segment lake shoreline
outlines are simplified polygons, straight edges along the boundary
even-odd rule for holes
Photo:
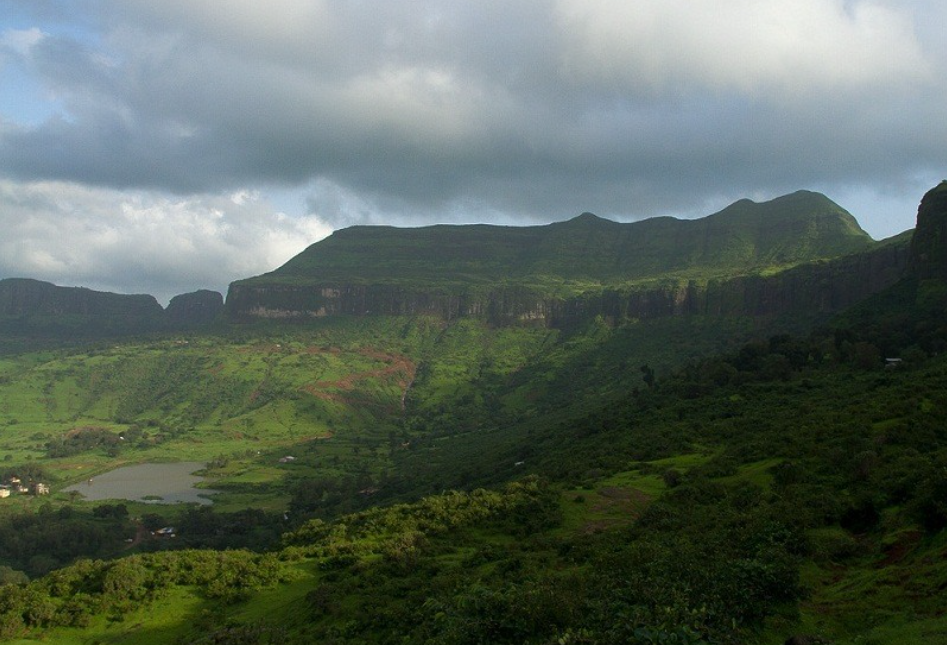
[[[62,490],[67,493],[77,492],[88,502],[115,500],[154,504],[194,503],[202,505],[211,505],[214,501],[209,497],[220,491],[196,487],[206,481],[206,476],[194,474],[207,468],[204,462],[165,462],[163,463],[149,463],[119,467],[93,477],[83,483],[74,484]]]

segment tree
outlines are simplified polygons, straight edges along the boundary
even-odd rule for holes
[[[2,565],[0,568],[0,586],[10,584],[23,584],[29,582],[29,578],[24,572],[14,569],[8,566]]]
[[[649,388],[653,388],[655,381],[655,374],[653,368],[646,364],[642,365],[640,369],[643,375],[643,380]]]

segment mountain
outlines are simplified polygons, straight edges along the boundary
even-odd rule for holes
[[[0,280],[0,316],[42,315],[59,316],[82,315],[99,315],[105,317],[136,318],[146,318],[160,315],[162,308],[152,295],[129,295],[101,292],[79,287],[62,287],[37,280],[12,278]]]
[[[0,280],[0,330],[8,335],[21,335],[67,339],[99,337],[191,328],[206,325],[213,321],[222,308],[222,296],[217,292],[203,291],[174,297],[165,311],[153,296],[144,294],[132,295],[102,292],[80,287],[64,287],[33,279],[10,278]]]
[[[217,292],[208,290],[199,290],[194,292],[175,296],[171,300],[165,312],[168,323],[176,327],[191,327],[212,324],[223,308],[223,295]]]
[[[833,257],[869,248],[871,241],[852,216],[821,194],[802,191],[760,205],[744,199],[713,215],[696,221],[661,217],[623,225],[586,213],[568,221],[535,227],[469,226],[438,226],[410,229],[387,227],[354,227],[338,231],[322,242],[317,243],[265,277],[276,280],[376,282],[395,284],[417,280],[434,284],[468,280],[476,282],[531,281],[543,276],[569,281],[619,282],[683,274],[712,276],[751,272],[754,268],[791,265],[810,260]]]
[[[447,319],[475,316],[499,325],[524,321],[563,327],[594,314],[625,320],[689,313],[780,314],[815,306],[818,311],[834,311],[894,282],[903,270],[908,256],[906,242],[885,245],[872,241],[850,214],[822,194],[802,191],[761,204],[744,199],[704,219],[684,220],[662,217],[622,225],[587,213],[568,221],[537,227],[441,226],[407,229],[388,227],[354,227],[335,232],[269,274],[231,284],[225,306],[230,319],[280,318],[299,319],[339,314],[432,314]],[[827,260],[866,253],[872,257],[831,264]],[[809,268],[783,274],[804,264]]]

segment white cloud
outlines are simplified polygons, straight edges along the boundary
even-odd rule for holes
[[[201,288],[224,289],[230,281],[270,271],[330,232],[330,228],[314,217],[291,217],[276,211],[254,191],[238,192],[239,201],[228,195],[201,195],[184,198],[152,193],[131,193],[58,182],[16,183],[0,179],[0,228],[5,232],[0,242],[0,277],[31,277],[71,286],[78,285],[123,292],[147,292],[166,302],[172,295]]]
[[[915,35],[910,13],[872,1],[812,0],[663,0],[557,0],[557,16],[566,45],[562,54],[563,72],[572,82],[624,87],[626,91],[658,94],[686,94],[695,89],[765,95],[784,100],[815,93],[874,88],[927,79],[932,72]]]
[[[10,50],[21,56],[25,56],[29,55],[31,48],[45,38],[46,34],[38,28],[34,27],[27,29],[8,29],[0,33],[0,48],[5,48]]]

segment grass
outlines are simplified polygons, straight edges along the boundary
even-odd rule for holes
[[[770,458],[741,466],[736,474],[719,479],[725,483],[745,482],[754,484],[765,490],[771,489],[772,479],[771,469],[784,460],[777,458]]]
[[[192,590],[184,587],[177,587],[146,606],[131,612],[117,622],[108,616],[96,616],[89,626],[81,630],[56,628],[48,630],[38,639],[19,639],[10,641],[12,645],[37,645],[41,643],[54,643],[58,645],[91,645],[100,643],[112,645],[162,645],[182,639],[192,634],[195,627],[195,620],[199,620],[206,607],[207,603]]]

